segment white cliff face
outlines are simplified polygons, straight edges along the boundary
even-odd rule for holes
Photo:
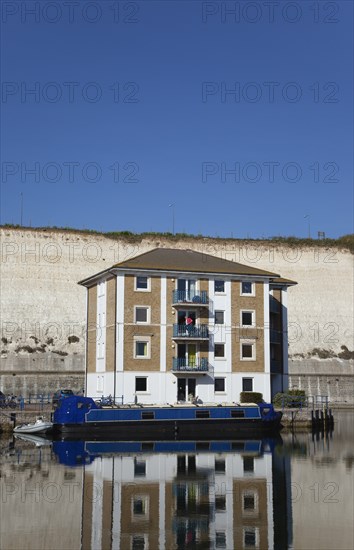
[[[116,240],[93,234],[47,230],[13,229],[1,228],[1,343],[2,357],[6,359],[6,371],[16,370],[19,360],[26,370],[33,368],[33,358],[39,370],[59,366],[70,371],[84,369],[86,301],[86,289],[77,284],[79,280],[103,270],[117,263],[157,247],[188,248],[277,273],[284,277],[297,281],[297,285],[288,289],[289,333],[289,356],[296,361],[315,353],[312,357],[337,355],[342,352],[341,345],[353,351],[353,255],[348,251],[334,248],[312,247],[291,247],[264,241],[259,243],[205,238],[186,239],[177,241],[161,237],[145,238],[140,243],[130,243],[126,240]]]

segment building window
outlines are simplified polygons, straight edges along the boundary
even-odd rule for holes
[[[242,281],[241,284],[241,295],[249,295],[254,296],[255,294],[254,290],[255,290],[255,284],[249,281]]]
[[[241,326],[245,327],[254,326],[255,326],[255,312],[252,310],[247,310],[249,311],[243,310],[241,312]]]
[[[223,459],[215,459],[215,473],[225,473],[225,460]]]
[[[134,477],[145,477],[146,475],[146,462],[145,460],[141,460],[135,457],[134,460]]]
[[[215,539],[216,543],[216,548],[226,548],[226,533],[223,531],[216,531]]]
[[[225,345],[223,344],[215,344],[214,351],[214,357],[217,358],[224,358],[225,356],[225,350],[224,352]]]
[[[225,378],[215,378],[214,383],[214,388],[215,392],[225,392]]]
[[[224,311],[215,311],[215,324],[224,324]]]
[[[242,343],[241,344],[241,360],[248,361],[255,360],[255,344],[250,342],[244,342]]]
[[[135,380],[135,392],[146,392],[147,390],[147,377],[136,377]]]
[[[140,291],[150,291],[150,279],[146,276],[136,276],[135,281],[135,290]]]
[[[256,548],[258,545],[258,529],[254,527],[245,527],[243,530],[243,547],[247,549],[248,548]]]
[[[135,306],[135,316],[134,314],[135,323],[140,324],[145,324],[150,322],[150,308],[147,306]]]
[[[242,391],[245,392],[252,392],[253,390],[253,378],[242,378]]]
[[[133,535],[131,541],[131,549],[134,550],[146,550],[148,549],[147,540],[146,536],[144,535]]]
[[[216,512],[222,512],[226,511],[226,496],[224,495],[216,495],[215,498],[215,508]]]
[[[134,358],[139,359],[150,359],[150,338],[137,336],[138,337],[134,337]]]
[[[246,513],[254,513],[258,511],[258,496],[257,491],[247,491],[243,492],[243,503],[242,501],[243,511]]]
[[[104,376],[98,375],[97,378],[97,382],[96,391],[100,393],[102,393],[104,388]]]
[[[225,282],[222,280],[215,280],[214,283],[214,292],[217,293],[224,293],[225,291]]]
[[[149,497],[147,496],[143,496],[137,495],[133,497],[132,508],[132,514],[133,516],[137,516],[139,518],[143,517],[144,519],[149,517]]]
[[[254,457],[247,456],[243,456],[243,471],[246,473],[254,472]]]

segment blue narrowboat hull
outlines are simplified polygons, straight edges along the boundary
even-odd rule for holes
[[[110,438],[128,441],[133,440],[168,440],[172,439],[201,440],[233,438],[250,435],[269,435],[280,430],[280,420],[266,423],[259,420],[228,421],[212,420],[204,420],[198,421],[184,420],[174,421],[161,421],[117,422],[70,424],[54,424],[54,434],[60,433],[63,437],[75,438],[79,437],[83,438],[90,437],[94,439]]]
[[[54,414],[53,432],[56,436],[75,438],[114,439],[126,441],[133,440],[161,440],[182,439],[187,440],[234,439],[241,436],[269,435],[281,429],[281,413],[275,412],[272,405],[265,404],[245,406],[200,406],[180,407],[176,406],[156,407],[151,406],[135,407],[100,408],[89,398],[79,397],[75,398],[64,398]]]

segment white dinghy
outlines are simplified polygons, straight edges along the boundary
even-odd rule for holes
[[[49,431],[52,429],[53,423],[44,419],[45,418],[41,417],[37,417],[36,421],[32,423],[22,424],[15,427],[13,431],[16,434],[23,434],[44,433]]]

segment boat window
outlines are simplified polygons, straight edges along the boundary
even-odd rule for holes
[[[268,406],[268,408],[262,408],[262,416],[266,416],[270,411],[271,410]]]
[[[152,411],[146,411],[142,412],[142,419],[146,419],[144,420],[150,419],[154,419],[155,417],[154,412]]]
[[[245,446],[243,442],[232,442],[231,446],[232,450],[239,451],[241,452],[244,451]]]
[[[244,418],[245,416],[244,410],[240,409],[242,410],[236,409],[232,409],[231,412],[231,417],[234,418]]]
[[[91,403],[79,402],[77,404],[77,408],[80,409],[85,408],[87,409],[91,408]]]
[[[210,416],[210,412],[207,410],[197,410],[196,413],[196,418],[209,418]]]
[[[197,442],[196,445],[196,450],[199,451],[206,450],[210,450],[210,443],[208,442]]]

